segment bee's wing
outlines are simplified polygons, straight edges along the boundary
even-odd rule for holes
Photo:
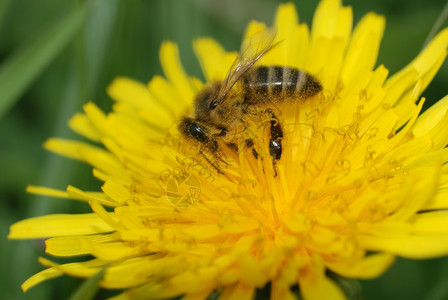
[[[230,68],[228,73],[220,89],[217,97],[214,101],[214,105],[215,107],[223,101],[226,95],[242,75],[252,67],[254,63],[275,45],[272,44],[275,38],[277,30],[274,26],[261,32],[254,34],[243,42],[237,57]]]

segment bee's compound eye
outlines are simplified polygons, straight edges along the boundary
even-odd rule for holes
[[[203,127],[196,123],[190,123],[189,126],[189,131],[192,137],[198,141],[204,143],[208,141],[208,138],[207,133]]]

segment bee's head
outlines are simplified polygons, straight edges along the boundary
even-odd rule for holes
[[[195,113],[197,118],[202,118],[207,116],[212,111],[216,109],[218,105],[217,97],[220,87],[220,82],[215,82],[205,86],[197,95],[195,99]]]
[[[233,120],[241,114],[240,109],[236,103],[236,102],[241,103],[237,100],[238,96],[238,93],[232,90],[225,95],[224,99],[218,99],[218,95],[221,87],[221,82],[215,82],[204,87],[203,90],[198,93],[195,100],[195,118],[202,120],[217,127],[225,128],[230,121]]]

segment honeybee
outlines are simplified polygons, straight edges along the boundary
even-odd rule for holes
[[[317,94],[322,90],[322,86],[318,80],[307,72],[288,66],[253,66],[264,54],[277,45],[273,43],[277,32],[276,28],[269,28],[252,36],[244,41],[237,56],[224,80],[213,82],[205,86],[197,95],[194,102],[194,117],[183,117],[178,126],[180,133],[187,138],[201,144],[199,153],[220,173],[219,161],[223,161],[219,147],[219,140],[237,150],[236,138],[230,134],[243,119],[244,115],[249,113],[253,107],[265,107],[277,103],[305,100]],[[282,151],[283,130],[278,118],[271,109],[267,108],[264,112],[271,116],[269,142],[269,152],[275,169],[276,162],[281,159]],[[245,143],[247,147],[254,147],[253,139],[246,139]],[[256,149],[252,148],[253,155],[258,159],[258,153]],[[214,158],[213,162],[205,153],[209,154]]]

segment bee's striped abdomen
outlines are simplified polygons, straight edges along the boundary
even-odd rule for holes
[[[258,67],[254,67],[243,75],[243,87],[245,90],[245,103],[250,104],[275,102],[276,100],[295,99],[293,98],[306,99],[313,96],[322,90],[322,87],[318,80],[306,72],[292,67],[284,66],[262,66]]]

